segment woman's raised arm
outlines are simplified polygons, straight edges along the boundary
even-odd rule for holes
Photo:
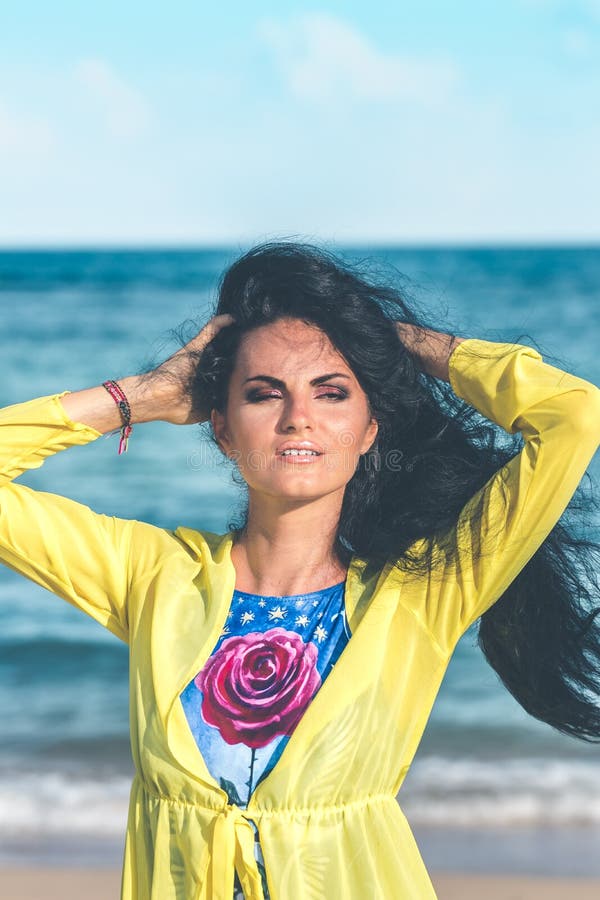
[[[0,562],[74,605],[91,616],[124,641],[128,641],[131,623],[128,599],[141,552],[147,558],[163,552],[162,548],[172,540],[166,530],[141,522],[98,513],[83,504],[56,494],[39,491],[13,481],[23,472],[40,467],[47,457],[72,446],[88,444],[104,433],[121,426],[119,409],[104,387],[100,386],[78,391],[52,394],[0,409]],[[199,351],[231,317],[214,317],[194,340],[163,364],[164,379],[160,367],[149,376],[134,376],[118,381],[128,396],[134,422],[160,420],[182,423],[204,420],[192,408],[191,398],[183,391],[177,391],[177,383],[186,384],[186,367],[193,365]],[[188,349],[196,352],[190,357]]]
[[[463,340],[449,356],[449,380],[455,393],[510,434],[521,432],[525,442],[522,450],[505,465],[465,504],[451,533],[452,560],[432,575],[431,583],[423,590],[415,606],[423,605],[421,615],[444,652],[449,652],[467,628],[499,598],[544,541],[568,505],[600,443],[600,390],[592,383],[546,363],[538,351],[526,345],[493,342],[472,338]]]
[[[209,418],[209,410],[203,410],[199,413],[192,410],[191,398],[183,389],[195,360],[220,329],[234,322],[233,317],[227,314],[212,317],[199,333],[179,351],[170,357],[149,375],[131,376],[119,379],[119,384],[128,400],[132,413],[132,424],[161,420],[177,424],[192,424]],[[103,434],[121,427],[121,417],[117,405],[102,385],[66,394],[60,399],[67,415],[71,420],[88,425]]]
[[[408,323],[396,322],[396,329],[401,341],[412,355],[416,357],[421,368],[429,374],[449,382],[449,360],[455,348],[465,339],[453,335],[414,325]]]

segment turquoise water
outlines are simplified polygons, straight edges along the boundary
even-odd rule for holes
[[[3,716],[0,749],[0,843],[27,856],[28,848],[55,840],[89,841],[90,860],[118,844],[124,828],[131,765],[128,746],[127,647],[57,598],[3,567],[0,571],[0,708]],[[76,390],[130,374],[178,349],[168,331],[189,319],[189,337],[208,317],[220,274],[238,255],[236,248],[195,251],[0,253],[0,339],[3,359],[0,406],[68,389]],[[556,733],[527,716],[484,663],[472,630],[463,637],[452,661],[401,796],[403,809],[415,829],[458,827],[466,834],[518,825],[527,828],[600,827],[600,750]],[[600,385],[600,250],[595,248],[498,249],[400,249],[341,248],[339,254],[396,269],[407,292],[456,334],[498,340],[535,340],[547,360]],[[238,496],[227,467],[214,454],[201,427],[151,423],[135,428],[127,455],[117,457],[115,435],[58,455],[21,480],[32,487],[67,495],[101,512],[140,519],[171,528],[181,524],[224,532]],[[590,470],[600,478],[598,456]]]

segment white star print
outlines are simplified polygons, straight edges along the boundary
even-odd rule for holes
[[[324,640],[327,636],[328,632],[321,626],[319,624],[315,630],[315,637],[320,641]]]
[[[253,612],[244,612],[241,617],[241,622],[242,624],[246,624],[251,621],[253,621],[255,617]]]
[[[313,602],[313,606],[318,606],[319,602],[318,600],[314,600]]]
[[[222,631],[221,634],[221,636],[225,635],[230,633],[230,630],[228,626],[225,626]]]
[[[238,603],[240,603],[244,602],[246,598],[244,597],[238,597]]]
[[[231,611],[230,611],[227,616],[227,619],[229,619],[233,616],[233,612]]]
[[[258,603],[258,604],[260,607],[264,607],[266,605],[266,601],[264,600],[260,600]]]
[[[296,626],[301,627],[306,626],[309,622],[309,618],[305,615],[300,615],[302,616],[297,616],[295,623]]]
[[[269,619],[282,619],[286,616],[286,611],[283,607],[279,606],[269,611]]]

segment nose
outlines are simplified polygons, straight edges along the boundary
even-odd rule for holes
[[[299,395],[295,396],[289,395],[284,406],[284,410],[282,414],[281,426],[284,431],[294,430],[299,431],[307,427],[313,428],[313,415],[309,405],[309,401]]]

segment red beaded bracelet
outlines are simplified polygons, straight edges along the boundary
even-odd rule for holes
[[[113,398],[119,409],[123,420],[123,427],[120,429],[121,437],[119,442],[118,451],[119,456],[123,451],[127,452],[128,446],[128,440],[133,428],[131,424],[131,410],[126,396],[117,382],[113,380],[109,380],[101,384],[109,393]],[[116,434],[118,430],[111,433]]]

